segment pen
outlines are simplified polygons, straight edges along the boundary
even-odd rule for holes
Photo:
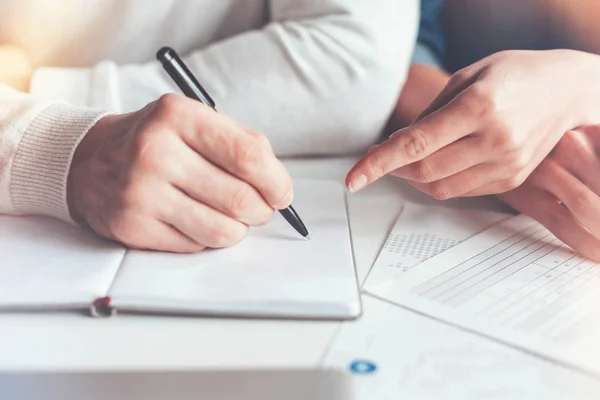
[[[165,70],[187,97],[197,100],[217,111],[215,102],[200,84],[175,51],[171,48],[167,47],[163,47],[157,53],[157,58],[161,63]],[[299,216],[291,205],[285,209],[278,210],[287,222],[301,235],[306,239],[310,239],[308,231]]]

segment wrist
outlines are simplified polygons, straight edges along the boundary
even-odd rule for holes
[[[398,130],[406,127],[412,123],[430,104],[439,94],[443,90],[449,79],[449,74],[443,70],[430,65],[420,64],[413,64],[409,69],[408,75],[395,107],[390,117],[387,125],[384,131],[385,136],[391,134]]]
[[[562,50],[571,53],[567,56],[573,57],[574,61],[579,65],[580,69],[574,71],[574,82],[570,83],[576,87],[575,109],[577,110],[578,121],[570,129],[576,128],[579,126],[600,124],[600,56],[595,54],[587,53],[579,51],[567,50]]]
[[[90,184],[89,179],[89,170],[90,162],[97,151],[101,146],[107,136],[108,129],[114,116],[109,115],[102,118],[91,128],[83,138],[75,150],[68,175],[67,184],[67,202],[70,215],[75,222],[82,224],[86,223],[85,216],[85,197],[86,187]]]
[[[418,64],[413,64],[410,68],[406,82],[399,99],[397,105],[395,112],[396,118],[408,125],[414,121],[431,103],[440,93],[448,82],[449,78],[449,74],[443,70],[430,65]]]

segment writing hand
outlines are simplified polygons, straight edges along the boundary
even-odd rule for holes
[[[100,235],[120,242],[132,248],[180,252],[196,252],[208,247],[217,248],[231,246],[243,238],[249,226],[260,225],[270,220],[275,209],[283,209],[292,202],[292,182],[285,168],[274,155],[267,139],[262,135],[245,128],[198,102],[178,95],[167,95],[137,112],[124,115],[107,116],[91,129],[77,149],[69,175],[68,190],[69,209],[75,220],[86,223]]]

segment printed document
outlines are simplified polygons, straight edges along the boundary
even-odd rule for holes
[[[504,219],[508,218],[512,215],[492,211],[429,206],[407,203],[403,208],[377,259],[366,280],[364,287],[372,286],[394,278],[422,262],[456,245]]]
[[[411,269],[398,277],[367,289],[371,294],[394,303],[569,366],[600,376],[600,267],[595,263],[577,255],[541,225],[526,216],[515,216],[502,222]]]

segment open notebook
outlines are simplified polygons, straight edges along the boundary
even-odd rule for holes
[[[0,311],[91,309],[93,315],[112,315],[115,311],[168,314],[326,319],[352,319],[360,315],[360,302],[350,241],[344,189],[342,185],[329,181],[297,181],[295,187],[294,205],[311,233],[311,241],[304,241],[278,213],[268,225],[251,229],[246,239],[232,248],[208,251],[191,255],[126,250],[120,246],[100,239],[90,232],[50,219],[38,217],[0,217]]]

